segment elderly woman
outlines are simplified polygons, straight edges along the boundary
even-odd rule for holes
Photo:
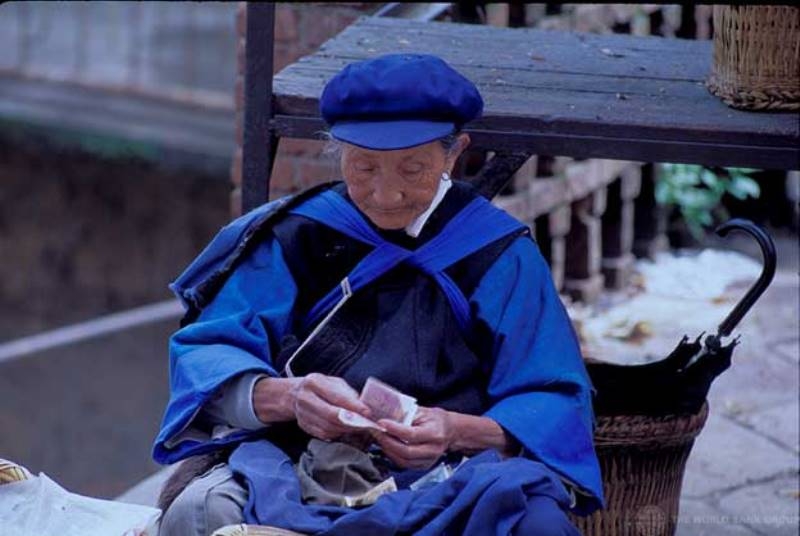
[[[334,141],[340,144],[343,182],[334,182],[264,205],[227,226],[172,286],[189,310],[170,344],[171,396],[153,454],[158,463],[170,463],[190,457],[197,462],[174,483],[180,493],[164,512],[161,535],[209,534],[220,526],[247,521],[312,534],[515,534],[526,535],[577,534],[565,513],[587,514],[603,504],[598,464],[592,443],[591,389],[570,322],[554,288],[547,266],[525,226],[480,197],[469,185],[450,179],[455,163],[471,139],[460,127],[481,115],[483,101],[474,85],[434,55],[390,55],[348,65],[326,85],[319,104]],[[377,428],[360,428],[339,417],[343,410],[369,419],[372,412],[358,394],[371,376],[417,399],[419,407],[411,423],[380,420]],[[398,489],[357,508],[319,499],[332,488],[326,470],[344,464],[377,482],[391,475]],[[453,475],[423,487],[408,486],[442,461],[463,460]],[[329,464],[315,474],[308,463]]]

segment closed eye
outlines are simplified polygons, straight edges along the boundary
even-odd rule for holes
[[[402,172],[408,174],[414,174],[422,172],[424,168],[422,167],[415,167],[413,168],[404,168],[403,167]]]

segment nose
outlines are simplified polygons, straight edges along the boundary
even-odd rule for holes
[[[379,180],[375,182],[372,194],[375,205],[380,208],[387,209],[397,208],[401,202],[403,197],[402,191],[395,187],[387,181],[383,180]]]

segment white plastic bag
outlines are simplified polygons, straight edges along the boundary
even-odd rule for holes
[[[0,536],[156,536],[156,523],[161,512],[155,508],[92,498],[68,492],[41,472],[38,477],[33,477],[27,480],[0,485]]]

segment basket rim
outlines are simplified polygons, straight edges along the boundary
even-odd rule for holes
[[[640,415],[597,415],[597,425],[594,435],[595,447],[642,446],[655,444],[664,446],[684,444],[694,440],[699,434],[706,422],[709,411],[709,406],[706,400],[699,411],[695,414],[654,416]]]

